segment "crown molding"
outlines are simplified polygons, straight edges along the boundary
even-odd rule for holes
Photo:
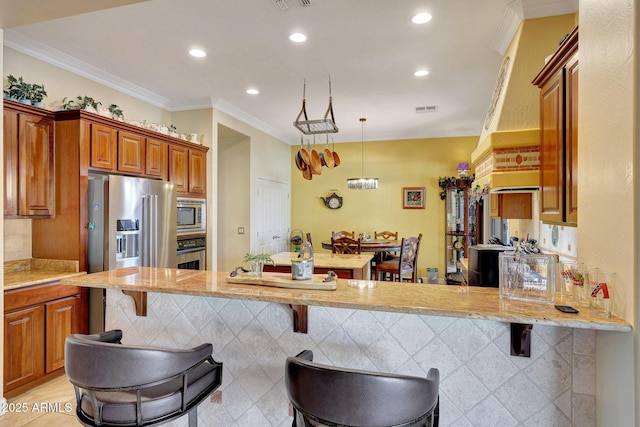
[[[285,134],[223,100],[216,101],[212,98],[198,98],[177,102],[150,91],[67,54],[43,44],[12,30],[4,30],[3,45],[29,56],[100,84],[162,109],[170,112],[214,108],[280,140],[291,145],[296,143],[289,136]]]

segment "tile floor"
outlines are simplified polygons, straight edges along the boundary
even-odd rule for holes
[[[68,381],[64,374],[21,395],[7,399],[6,403],[2,409],[7,411],[0,418],[0,427],[52,427],[77,426],[81,425],[75,417],[75,397],[72,385]]]

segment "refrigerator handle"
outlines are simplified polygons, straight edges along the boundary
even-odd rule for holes
[[[151,267],[157,267],[157,207],[158,199],[157,195],[151,195],[147,194],[142,196],[142,238],[143,242],[142,259],[142,266]]]

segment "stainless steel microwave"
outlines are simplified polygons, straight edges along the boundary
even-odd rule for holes
[[[179,197],[177,200],[177,235],[198,234],[202,234],[206,233],[206,200],[202,199],[186,198]]]

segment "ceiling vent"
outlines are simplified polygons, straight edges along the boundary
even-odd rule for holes
[[[287,10],[289,7],[286,1],[287,0],[274,0],[275,6],[282,10]]]
[[[310,6],[311,4],[310,0],[299,0],[300,5],[303,6]]]
[[[418,113],[432,113],[437,112],[438,108],[438,106],[436,105],[432,105],[428,106],[421,106],[415,107],[415,112]]]

